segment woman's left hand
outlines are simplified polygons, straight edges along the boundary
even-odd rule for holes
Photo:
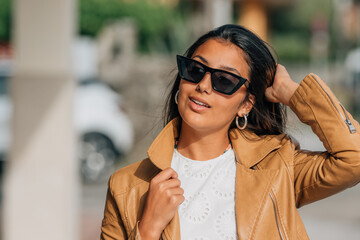
[[[275,75],[273,84],[265,90],[265,95],[268,101],[276,103],[280,102],[286,105],[289,105],[290,98],[292,97],[299,85],[299,84],[293,81],[289,75],[289,74],[284,66],[280,64],[277,65],[276,73]]]

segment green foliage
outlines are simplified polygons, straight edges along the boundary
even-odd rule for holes
[[[185,35],[179,35],[178,27],[183,27],[185,23],[185,17],[181,15],[179,10],[161,5],[153,1],[143,0],[79,0],[78,6],[79,26],[79,34],[96,37],[102,27],[111,22],[124,18],[131,18],[135,20],[139,31],[139,50],[143,52],[147,52],[151,50],[156,51],[174,51],[183,45]],[[10,41],[11,35],[11,20],[12,16],[11,5],[11,0],[0,0],[0,42],[6,42]]]
[[[150,49],[157,50],[170,50],[174,47],[171,41],[169,41],[173,26],[178,25],[182,20],[181,16],[176,10],[145,0],[92,0],[80,0],[79,5],[80,29],[80,34],[84,35],[95,36],[97,35],[103,26],[116,20],[124,18],[133,18],[138,26],[140,51],[145,52],[149,51]]]
[[[294,5],[285,9],[279,9],[271,13],[270,17],[272,33],[271,42],[278,54],[281,61],[305,61],[309,60],[311,33],[311,26],[312,22],[315,17],[322,17],[328,19],[328,28],[330,29],[332,18],[332,0],[319,0],[315,1],[311,0],[303,0],[301,1],[294,1]],[[334,41],[333,37],[330,41]]]
[[[10,41],[11,31],[11,0],[1,0],[0,3],[0,42],[6,42]]]
[[[276,51],[278,55],[281,62],[285,61],[290,62],[304,62],[309,60],[309,42],[307,38],[301,34],[295,33],[289,33],[287,34],[276,34],[272,39],[272,45]]]

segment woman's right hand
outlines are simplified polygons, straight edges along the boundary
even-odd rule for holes
[[[139,231],[142,239],[159,239],[162,232],[173,217],[178,207],[184,200],[184,190],[180,186],[180,181],[176,172],[171,168],[167,168],[162,171],[158,174],[151,180],[145,205],[144,209],[143,214],[139,223]]]
[[[280,64],[277,64],[277,66],[273,84],[269,87],[266,89],[265,94],[267,100],[271,102],[277,103],[280,102],[288,106],[291,98],[295,92],[299,85],[299,84],[293,81],[290,76],[288,72],[284,66]]]

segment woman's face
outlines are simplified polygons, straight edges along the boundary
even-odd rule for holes
[[[211,131],[228,130],[232,121],[238,115],[242,117],[244,113],[249,113],[253,106],[247,101],[241,104],[245,97],[247,89],[243,84],[233,95],[225,95],[215,91],[212,87],[210,74],[209,71],[199,83],[193,83],[183,80],[180,81],[178,108],[183,121],[192,128],[199,131]],[[212,68],[221,69],[241,76],[249,80],[249,67],[244,57],[245,53],[238,47],[232,43],[224,42],[218,40],[210,39],[198,47],[191,58],[200,62]],[[205,103],[208,106],[203,106],[197,102]]]

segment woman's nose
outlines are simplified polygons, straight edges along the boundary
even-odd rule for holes
[[[207,92],[205,93],[210,94],[212,91],[211,74],[210,72],[206,72],[202,80],[198,83],[197,88],[200,92]]]

